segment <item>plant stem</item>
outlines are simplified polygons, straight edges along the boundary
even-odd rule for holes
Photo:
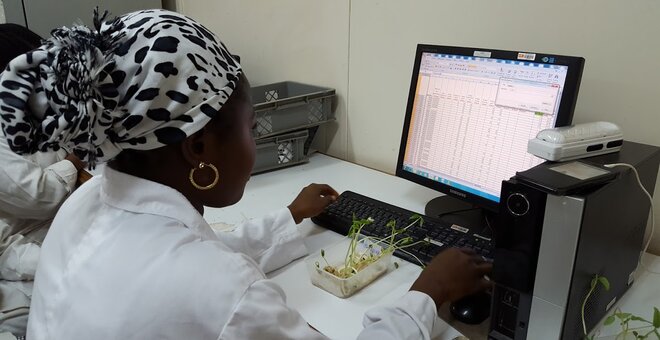
[[[409,244],[398,246],[397,245],[397,249],[401,250],[401,249],[409,247],[416,245],[420,243],[425,243],[429,241],[423,240],[419,240],[417,241]]]
[[[353,260],[353,256],[361,231],[363,228],[367,223],[360,223],[359,227],[358,228],[351,239],[347,253],[344,263],[345,264],[345,268],[352,268],[354,267]]]
[[[405,250],[401,249],[399,249],[400,251],[409,255],[415,258],[415,260],[417,260],[420,265],[420,266],[424,267],[424,265],[423,263],[418,257],[411,253]]]

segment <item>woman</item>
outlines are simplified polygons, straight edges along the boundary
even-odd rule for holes
[[[4,137],[4,133],[0,133],[0,211],[0,331],[8,331],[16,335],[24,335],[26,326],[32,286],[41,244],[58,207],[75,187],[78,174],[84,165],[78,158],[62,149],[57,151],[39,152],[23,156],[12,152]],[[4,70],[10,60],[39,46],[41,41],[39,36],[23,26],[12,24],[0,24],[0,69]],[[9,114],[3,108],[2,115]]]
[[[102,24],[103,18],[95,18],[96,31],[80,27],[55,31],[54,37],[38,50],[12,63],[0,80],[0,103],[12,110],[12,117],[2,117],[9,144],[17,153],[65,146],[91,164],[111,160],[103,173],[80,187],[62,206],[45,241],[35,283],[35,288],[28,326],[28,339],[51,339],[315,339],[324,338],[286,305],[283,291],[263,274],[305,254],[305,248],[294,224],[318,213],[338,195],[330,186],[313,184],[305,188],[288,208],[249,223],[230,233],[215,235],[202,217],[204,206],[223,207],[236,203],[241,197],[255,160],[255,146],[251,132],[255,122],[249,95],[249,84],[240,66],[220,41],[203,26],[177,13],[157,10],[132,13]],[[487,287],[483,276],[491,266],[460,250],[450,250],[435,258],[399,302],[367,312],[363,338],[428,338],[440,304]],[[40,122],[34,129],[28,121]]]

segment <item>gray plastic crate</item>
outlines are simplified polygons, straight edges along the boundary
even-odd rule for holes
[[[257,125],[253,132],[255,138],[261,138],[307,127],[315,126],[334,119],[334,114],[332,110],[332,100],[335,95],[334,89],[320,87],[289,81],[271,84],[251,88]]]
[[[308,156],[305,150],[305,143],[308,137],[308,129],[298,131],[266,138],[256,140],[256,158],[254,167],[252,173],[253,174],[306,162],[308,161]]]

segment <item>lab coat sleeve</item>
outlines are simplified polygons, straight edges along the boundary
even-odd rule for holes
[[[279,286],[268,280],[259,280],[252,284],[246,291],[223,329],[219,339],[328,339],[324,335],[311,328],[298,312],[287,306],[285,294]],[[437,316],[435,305],[431,298],[427,295],[419,292],[411,291],[392,304],[371,309],[364,316],[364,330],[358,335],[358,339],[369,340],[373,339],[384,340],[407,340],[430,339],[432,329]],[[332,315],[328,315],[329,323],[332,319]]]
[[[298,312],[287,306],[284,292],[278,285],[268,280],[260,280],[253,283],[247,290],[237,305],[231,317],[224,327],[218,339],[307,339],[311,340],[328,338],[311,328]]]
[[[389,305],[372,308],[366,312],[363,321],[364,330],[358,337],[359,340],[375,339],[383,340],[406,339],[431,339],[431,335],[437,316],[437,310],[434,301],[426,294],[415,291],[409,291],[401,298]]]
[[[231,232],[215,231],[222,242],[233,250],[247,255],[257,263],[262,271],[266,273],[279,268],[302,256],[306,255],[307,251],[300,233],[290,212],[286,207],[262,218],[250,220],[238,226]]]
[[[10,212],[14,217],[19,218],[41,219],[50,218],[55,214],[57,208],[67,195],[74,189],[77,178],[77,171],[73,163],[67,160],[62,160],[44,168],[26,158],[15,154],[8,148],[0,147],[0,158],[4,164],[0,168],[0,182],[2,186],[0,190],[0,210]]]

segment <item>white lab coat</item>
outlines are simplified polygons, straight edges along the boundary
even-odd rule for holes
[[[67,153],[63,150],[56,152],[37,153],[25,156],[19,155],[11,151],[3,134],[0,133],[0,280],[29,280],[33,278],[38,256],[38,244],[42,242],[46,231],[59,206],[75,187],[78,172],[72,162],[63,159]]]
[[[319,339],[326,338],[310,328],[301,315],[287,306],[285,294],[279,286],[265,277],[264,273],[282,266],[307,252],[288,209],[283,209],[262,219],[248,222],[232,232],[215,234],[203,218],[180,193],[168,187],[106,168],[102,176],[96,176],[78,189],[61,208],[44,243],[35,281],[27,338],[32,340],[49,339]],[[435,304],[426,294],[410,292],[392,306],[376,308],[368,312],[364,320],[365,328],[361,339],[427,339],[436,317]]]
[[[66,151],[39,153],[24,156],[16,154],[10,149],[2,132],[0,132],[0,306],[2,321],[0,321],[0,331],[9,331],[18,335],[24,334],[27,321],[27,309],[16,310],[16,308],[29,306],[33,280],[36,269],[40,247],[52,219],[57,209],[76,184],[77,170],[71,162],[65,159]]]

